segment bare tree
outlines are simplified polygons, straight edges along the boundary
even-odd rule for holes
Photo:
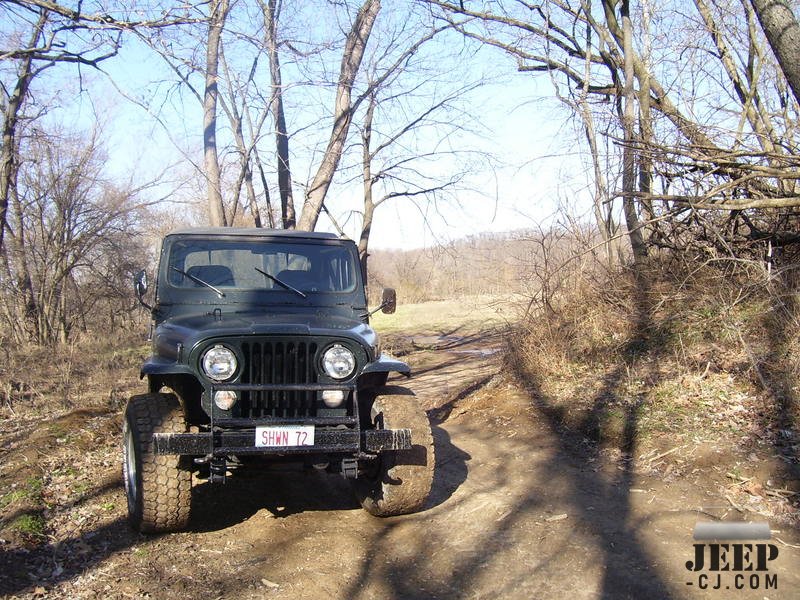
[[[619,7],[622,21],[623,35],[622,45],[624,60],[624,109],[621,119],[624,138],[622,175],[623,209],[633,252],[634,259],[637,264],[642,262],[647,255],[647,251],[641,229],[636,200],[633,194],[636,190],[637,172],[634,153],[636,112],[634,81],[633,54],[633,36],[630,13],[630,0],[621,0]],[[616,8],[617,0],[608,0],[610,10]]]
[[[281,3],[274,0],[263,1],[259,0],[265,24],[264,42],[268,51],[271,86],[270,107],[273,115],[277,158],[278,184],[281,203],[281,220],[284,229],[294,229],[296,222],[293,194],[289,150],[289,137],[284,110],[283,93],[283,86],[279,53],[278,26]]]
[[[203,102],[204,162],[208,188],[208,205],[211,226],[223,226],[227,225],[221,189],[221,178],[217,147],[217,127],[218,71],[220,44],[223,28],[228,14],[229,4],[228,0],[212,0],[209,4],[209,18],[206,50],[205,83]]]
[[[419,103],[400,112],[398,102],[403,96],[403,91],[387,80],[388,85],[371,90],[361,124],[361,175],[363,190],[363,211],[358,243],[362,272],[368,274],[369,241],[377,208],[390,200],[401,199],[416,203],[432,203],[449,191],[454,191],[472,167],[466,157],[472,153],[466,149],[455,151],[442,142],[447,136],[463,128],[462,122],[468,119],[468,111],[454,109],[456,103],[481,83],[467,83],[460,87],[452,89],[443,97],[431,97],[428,103]],[[381,134],[376,137],[374,130],[377,110],[387,113],[397,112],[409,115],[405,123],[386,117]],[[436,161],[445,157],[454,158],[459,167],[451,166],[449,171],[443,172]],[[433,138],[424,149],[413,141],[424,132]]]
[[[696,242],[729,253],[734,251],[730,240],[738,240],[740,250],[759,247],[754,242],[784,244],[795,238],[789,213],[758,211],[800,206],[797,189],[798,161],[792,149],[797,144],[797,104],[781,91],[781,82],[773,78],[775,66],[764,53],[746,2],[695,2],[700,20],[665,7],[659,18],[685,23],[685,40],[674,35],[659,49],[660,73],[673,77],[671,87],[663,85],[649,61],[648,38],[649,4],[636,22],[626,2],[619,0],[601,0],[599,9],[589,0],[547,1],[542,3],[502,2],[480,5],[429,0],[452,23],[454,15],[470,19],[456,26],[467,37],[499,49],[516,58],[519,71],[547,74],[565,98],[583,89],[595,116],[608,118],[611,108],[618,114],[606,137],[618,149],[604,158],[623,175],[623,187],[612,196],[622,198],[632,249],[641,257],[640,231],[646,244],[674,247]],[[681,83],[696,77],[720,84],[703,97],[694,88],[681,89]],[[692,76],[678,77],[681,71],[690,71]],[[703,119],[693,116],[696,109],[703,113]],[[717,76],[721,72],[730,85]]]
[[[96,136],[87,140],[38,130],[26,140],[23,150],[28,158],[21,166],[19,184],[11,202],[8,242],[0,275],[0,307],[4,331],[17,341],[29,340],[44,344],[68,341],[76,326],[81,327],[100,301],[116,294],[116,303],[129,306],[128,292],[111,283],[123,277],[129,281],[134,271],[130,261],[141,254],[135,225],[146,205],[135,202],[137,191],[115,186],[106,179],[103,172],[105,159]]]
[[[633,142],[636,119],[634,80],[637,76],[636,57],[632,52],[625,53],[625,36],[616,15],[619,8],[627,9],[627,3],[616,0],[603,1],[601,5],[606,23],[611,21],[613,28],[597,20],[589,1],[536,4],[523,3],[519,14],[499,4],[496,11],[471,9],[456,3],[431,0],[433,4],[445,10],[445,15],[461,15],[468,18],[457,24],[451,16],[444,17],[467,37],[501,50],[516,58],[519,72],[547,73],[553,83],[556,94],[581,119],[584,135],[588,143],[595,176],[595,218],[598,228],[608,242],[613,236],[612,200],[601,176],[602,171],[590,96],[615,99],[610,106],[616,109],[624,155],[619,166],[623,181],[623,201],[625,218],[636,255],[643,256],[646,252],[638,212],[639,198],[635,188],[639,172],[634,156]],[[565,81],[559,81],[557,75],[565,75]],[[520,44],[522,39],[531,41]]]
[[[315,227],[325,199],[343,152],[355,107],[352,101],[352,87],[360,66],[369,37],[381,6],[380,0],[365,0],[358,13],[346,38],[339,74],[331,134],[327,146],[315,175],[305,194],[305,200],[300,218],[297,224],[298,229],[312,231]]]
[[[243,5],[230,4],[228,0],[217,0],[210,5],[207,31],[202,41],[196,36],[187,43],[157,36],[142,39],[156,50],[179,80],[181,89],[186,89],[201,102],[204,110],[204,159],[203,174],[209,182],[207,203],[211,223],[227,224],[238,210],[241,187],[245,188],[251,212],[255,215],[257,208],[255,186],[260,183],[263,195],[269,205],[269,173],[261,161],[264,139],[260,131],[271,112],[277,152],[278,191],[281,198],[281,226],[292,229],[296,223],[290,163],[289,138],[284,90],[288,89],[282,78],[280,56],[282,45],[278,33],[282,5],[278,1],[266,0],[259,2],[264,28],[253,27],[251,19],[241,20]],[[308,186],[304,228],[313,228],[343,151],[353,113],[359,101],[353,100],[351,91],[371,30],[380,8],[379,0],[365,0],[344,37],[332,126],[328,130],[328,146],[319,163],[312,184]],[[240,169],[229,198],[223,199],[222,188],[226,179],[223,158],[229,148],[235,148]],[[227,115],[232,128],[221,134],[216,120],[217,104]],[[265,51],[269,60],[269,84],[265,87],[258,64]],[[300,54],[292,43],[284,46],[302,59],[314,57],[315,51]],[[195,58],[201,48],[207,61],[201,66]],[[229,46],[246,52],[231,51],[225,61],[225,48]],[[292,85],[320,85],[319,82],[301,81]],[[205,87],[201,90],[196,78],[205,76]],[[228,13],[235,9],[241,11],[229,18]],[[261,93],[268,86],[270,94]],[[153,98],[161,104],[164,98]],[[300,42],[314,46],[316,42]],[[254,175],[254,170],[258,172],[258,183]]]
[[[255,149],[260,136],[260,132],[268,114],[268,107],[258,107],[255,124],[250,116],[252,106],[249,102],[249,88],[255,85],[254,78],[260,53],[256,53],[252,61],[250,70],[246,73],[243,82],[229,65],[226,59],[224,49],[220,46],[220,55],[226,87],[227,100],[221,100],[222,107],[229,120],[240,165],[239,173],[232,191],[231,224],[239,203],[242,187],[244,186],[248,204],[255,227],[259,228],[263,226],[257,193],[254,184],[251,162],[260,160]],[[272,224],[271,204],[268,185],[264,185],[263,191],[267,212],[267,223]],[[248,125],[250,141],[246,141],[244,127],[246,121]]]
[[[752,6],[765,33],[770,45],[776,56],[782,70],[788,81],[796,101],[800,104],[800,25],[789,4],[786,0],[751,0]]]
[[[0,92],[0,107],[2,111],[2,146],[0,150],[0,249],[7,229],[7,216],[10,199],[14,192],[19,164],[19,126],[33,81],[43,72],[57,66],[71,65],[81,67],[99,68],[101,63],[117,55],[125,32],[163,29],[195,21],[189,15],[189,5],[181,3],[174,7],[144,8],[129,2],[112,3],[107,10],[86,13],[80,4],[75,8],[47,0],[1,0],[0,15],[7,33],[6,40],[11,46],[0,47],[0,63],[13,64],[8,81],[4,79]],[[153,12],[153,19],[141,17]]]
[[[238,214],[243,188],[246,197],[245,206],[249,209],[255,226],[262,227],[262,212],[259,206],[259,192],[256,188],[253,170],[253,163],[260,170],[268,223],[272,223],[269,192],[256,148],[268,111],[258,90],[259,84],[256,78],[258,63],[263,53],[263,44],[248,30],[240,31],[228,23],[233,8],[228,0],[219,0],[208,4],[208,14],[203,17],[204,29],[190,28],[172,34],[140,35],[139,39],[156,53],[178,80],[178,86],[170,85],[166,95],[156,94],[149,102],[125,96],[144,109],[169,133],[170,126],[161,119],[159,112],[166,97],[174,93],[181,102],[180,91],[187,90],[203,109],[203,163],[198,165],[183,151],[184,157],[206,182],[205,218],[216,226],[232,225]],[[222,158],[232,147],[237,159],[238,167],[235,179],[226,181],[225,165]],[[231,138],[227,137],[228,130],[218,122],[219,107],[227,118]],[[233,59],[226,58],[227,47],[232,48]],[[206,57],[202,64],[196,57],[201,54]],[[172,143],[179,148],[180,142],[171,138]]]
[[[456,103],[481,83],[443,81],[422,68],[428,57],[418,57],[425,45],[450,27],[431,27],[428,22],[414,23],[408,14],[403,22],[391,24],[377,32],[379,37],[364,68],[363,91],[359,93],[355,104],[365,104],[360,123],[361,144],[360,177],[363,189],[363,209],[358,243],[363,274],[368,274],[369,241],[376,209],[389,200],[405,198],[414,201],[432,200],[445,191],[456,186],[465,174],[466,169],[458,168],[446,173],[432,166],[437,158],[457,154],[442,142],[450,135],[462,128],[470,113],[461,106],[456,109]],[[423,131],[435,140],[422,145],[417,142]],[[443,93],[435,91],[439,86],[449,91]],[[460,163],[466,165],[465,150]]]
[[[3,123],[2,146],[0,146],[0,248],[2,248],[6,226],[9,197],[12,190],[16,185],[18,159],[17,154],[18,150],[17,133],[21,108],[26,98],[31,81],[37,73],[52,65],[51,63],[35,69],[33,65],[33,52],[23,54],[17,69],[16,80],[12,93],[8,94],[4,87],[3,109]],[[47,12],[41,10],[31,30],[27,48],[38,48],[48,16]]]

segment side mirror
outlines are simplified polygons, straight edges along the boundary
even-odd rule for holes
[[[381,311],[385,314],[393,314],[396,309],[396,293],[395,289],[391,288],[384,288],[382,292]]]
[[[148,288],[146,270],[140,270],[134,277],[134,288],[136,296],[140,304],[146,308],[152,310],[151,306],[144,302],[143,298],[146,293]]]
[[[140,270],[134,277],[134,286],[137,297],[141,298],[146,293],[148,288],[146,270]]]

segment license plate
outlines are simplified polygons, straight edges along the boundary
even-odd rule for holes
[[[265,427],[257,427],[255,433],[255,446],[260,447],[283,447],[314,446],[314,426],[267,426]]]

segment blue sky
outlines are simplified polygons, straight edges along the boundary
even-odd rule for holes
[[[474,133],[458,133],[450,141],[451,147],[488,153],[492,159],[477,159],[455,199],[418,210],[402,199],[388,202],[377,211],[371,241],[372,248],[410,248],[433,244],[486,231],[506,231],[533,226],[550,218],[561,201],[586,204],[583,190],[589,182],[572,142],[576,138],[563,110],[552,100],[550,84],[544,77],[516,74],[514,62],[495,50],[472,48],[459,63],[453,62],[452,38],[432,43],[425,69],[451,71],[454,77],[484,77],[493,81],[473,92],[466,101],[479,125]],[[188,162],[200,163],[202,156],[200,104],[187,92],[177,93],[170,73],[158,57],[137,44],[127,44],[118,58],[103,64],[109,78],[84,69],[81,93],[73,71],[54,73],[47,80],[61,106],[49,118],[75,128],[90,130],[97,121],[105,134],[109,170],[118,178],[132,178],[136,184],[155,179],[162,183],[147,193],[170,196],[182,202],[204,197],[204,183]],[[331,90],[306,88],[290,91],[289,124],[305,130],[329,110]],[[300,183],[309,179],[315,165],[312,152],[327,140],[324,126],[312,136],[296,135],[292,140],[293,177]],[[355,220],[346,218],[349,210],[360,202],[360,182],[342,186],[340,177],[328,196],[328,206],[350,235],[356,235]],[[114,86],[157,107],[164,126],[118,93]],[[291,64],[285,63],[284,83],[301,79]],[[192,212],[183,204],[167,211],[177,219]],[[266,139],[261,155],[272,156],[272,138]],[[447,171],[449,158],[428,166]],[[323,215],[318,228],[333,230]],[[299,187],[295,187],[296,203],[303,197]],[[179,181],[184,183],[173,196]],[[220,125],[224,126],[224,116],[220,114]]]

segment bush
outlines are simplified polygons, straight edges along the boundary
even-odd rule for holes
[[[795,389],[800,368],[800,327],[794,308],[796,293],[787,278],[768,273],[752,263],[712,263],[696,267],[672,260],[652,260],[636,275],[631,269],[576,278],[579,282],[555,297],[548,307],[534,311],[522,325],[521,344],[512,349],[511,362],[517,374],[529,384],[544,404],[559,411],[564,422],[599,441],[619,441],[619,415],[636,413],[637,435],[652,431],[687,437],[696,434],[737,434],[743,440],[768,439],[778,444],[781,437],[794,436],[794,425],[800,416],[800,406]],[[717,417],[728,414],[732,407],[739,413],[726,420]]]

